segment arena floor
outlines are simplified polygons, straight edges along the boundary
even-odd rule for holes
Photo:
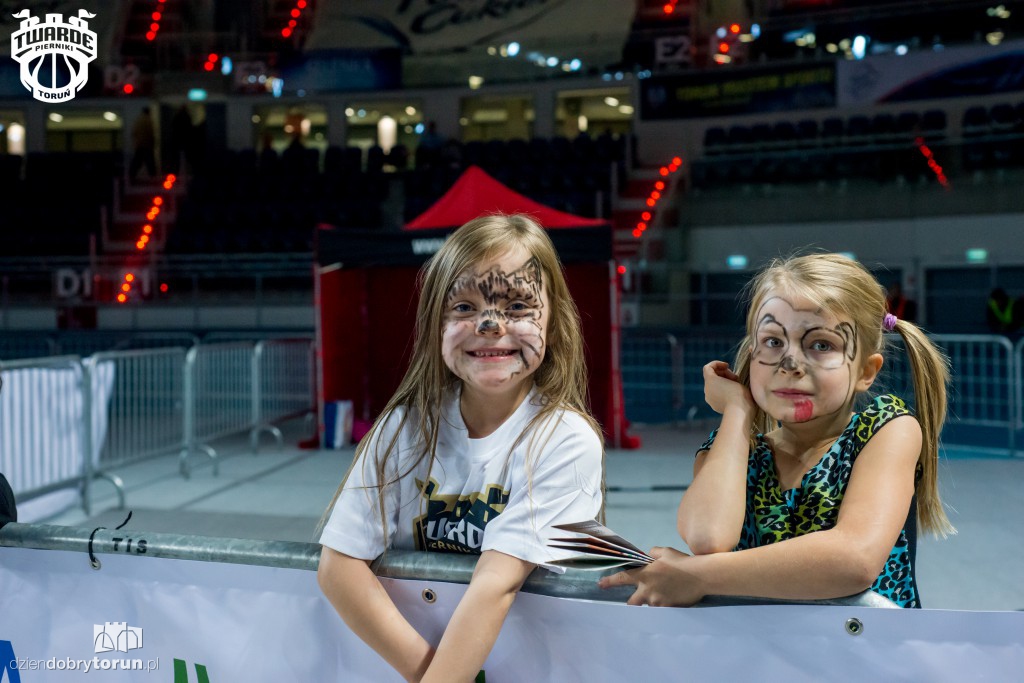
[[[127,509],[134,511],[129,528],[157,532],[175,532],[209,536],[308,541],[350,462],[355,449],[310,451],[293,446],[302,438],[302,424],[285,429],[285,449],[265,444],[258,455],[251,455],[246,441],[240,438],[216,444],[222,455],[218,477],[198,455],[189,481],[177,474],[177,456],[161,457],[114,471],[126,482]],[[958,534],[943,540],[921,537],[918,553],[918,579],[924,605],[929,608],[973,610],[1024,610],[1024,535],[1020,528],[1024,515],[1024,459],[965,457],[958,450],[955,457],[944,459],[940,473],[941,491]],[[706,437],[705,429],[678,429],[668,426],[637,426],[631,431],[642,438],[644,447],[635,451],[611,450],[607,459],[607,525],[643,548],[655,545],[683,546],[675,531],[675,508],[692,475],[693,452]],[[93,516],[87,518],[79,507],[45,520],[20,519],[89,528],[118,526],[127,513],[113,508],[116,504],[112,486],[98,480],[93,491]]]

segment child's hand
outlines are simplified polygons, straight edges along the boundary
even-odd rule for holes
[[[690,606],[700,601],[705,595],[703,583],[695,569],[701,564],[701,558],[688,555],[672,548],[664,547],[655,547],[649,553],[656,561],[645,567],[621,572],[600,579],[598,583],[601,588],[629,585],[635,585],[637,589],[626,603],[630,605],[675,606]]]
[[[705,384],[705,399],[708,405],[719,414],[723,414],[729,405],[737,405],[749,411],[753,411],[754,403],[749,388],[743,385],[737,375],[729,368],[728,364],[722,361],[713,361],[704,366],[703,373]]]

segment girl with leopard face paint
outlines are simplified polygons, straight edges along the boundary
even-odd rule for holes
[[[690,605],[709,594],[807,600],[842,597],[870,590],[904,607],[921,606],[915,575],[916,526],[941,535],[954,532],[943,510],[936,486],[937,443],[946,411],[947,359],[917,327],[886,313],[884,289],[866,269],[845,255],[817,254],[774,262],[751,280],[747,330],[733,367],[717,359],[704,367],[705,400],[723,419],[696,455],[693,480],[678,507],[678,531],[693,555],[666,548],[653,549],[654,564],[602,579],[603,586],[636,585],[632,604]],[[916,415],[893,394],[866,398],[884,363],[885,331],[900,334],[913,371]]]
[[[461,408],[471,430],[478,426],[486,432],[488,422],[501,421],[513,412],[532,387],[532,377],[544,360],[546,348],[545,341],[551,311],[540,262],[519,246],[484,260],[461,273],[447,292],[442,335],[442,354],[446,367],[462,381]]]
[[[546,545],[555,525],[603,517],[603,451],[601,431],[587,409],[585,365],[579,315],[569,293],[555,249],[544,230],[526,215],[497,215],[474,219],[454,232],[421,272],[416,334],[409,368],[399,388],[357,450],[354,463],[324,518],[318,579],[323,590],[345,623],[409,681],[469,681],[475,678],[488,655],[521,584],[534,569],[562,557]],[[368,564],[388,548],[472,554],[479,557],[471,582],[439,641],[425,639],[400,614]]]

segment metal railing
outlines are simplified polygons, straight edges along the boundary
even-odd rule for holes
[[[185,441],[180,457],[180,472],[187,478],[190,474],[189,457],[199,450],[212,460],[214,475],[219,473],[217,452],[208,442],[218,438],[247,431],[254,426],[251,409],[254,383],[251,368],[254,345],[247,343],[229,343],[193,347],[187,354],[184,370],[185,392],[190,399],[186,402],[184,418]]]
[[[280,445],[284,443],[281,432],[273,423],[292,417],[313,413],[315,405],[313,373],[315,366],[311,340],[265,340],[257,343],[241,342],[193,346],[186,355],[184,367],[184,440],[179,459],[179,469],[184,477],[190,476],[190,457],[196,453],[205,454],[212,462],[215,475],[219,472],[217,451],[209,442],[230,435],[248,432],[253,452],[258,452],[259,434],[264,431],[270,432]]]
[[[194,346],[187,353],[183,347],[97,353],[84,360],[76,356],[57,356],[0,363],[4,388],[0,395],[0,469],[9,477],[20,502],[63,489],[77,488],[88,514],[90,481],[100,476],[115,486],[121,508],[125,506],[124,486],[111,469],[157,456],[178,453],[181,474],[189,477],[189,455],[203,452],[212,460],[214,474],[219,474],[217,454],[210,441],[247,432],[255,454],[260,431],[268,431],[283,446],[283,436],[275,423],[305,414],[315,415],[314,358],[311,339],[293,339]]]
[[[196,536],[132,530],[131,537],[145,540],[145,557],[289,568],[315,571],[318,566],[321,548],[320,544],[289,541],[273,541]],[[123,554],[123,538],[127,532],[108,529],[92,530],[60,526],[11,523],[0,529],[0,546],[87,553],[91,549],[93,555]],[[477,556],[402,550],[389,550],[371,565],[378,576],[399,579],[444,581],[450,583],[469,584],[475,567]],[[598,572],[570,568],[562,575],[538,568],[528,578],[522,588],[525,592],[555,597],[617,602],[625,602],[635,589],[628,587],[598,589],[597,580],[600,576],[619,571],[615,569]],[[763,598],[723,596],[708,596],[696,606],[704,607],[730,605],[769,604],[807,604],[891,608],[898,608],[892,601],[870,590],[853,596],[826,600],[784,601]],[[99,558],[93,567],[101,568],[102,562]]]
[[[186,351],[179,348],[97,353],[83,361],[94,384],[101,376],[100,369],[110,366],[113,376],[113,384],[109,400],[107,437],[100,451],[98,467],[107,469],[178,451],[183,447],[185,439],[183,413],[187,398],[184,392],[183,373]]]
[[[310,339],[262,340],[255,345],[252,362],[252,425],[250,439],[253,451],[258,452],[260,432],[266,431],[272,434],[279,446],[283,444],[283,436],[274,423],[288,418],[311,414],[315,383],[315,364],[314,347]]]
[[[157,332],[90,330],[65,330],[57,332],[32,332],[0,330],[0,358],[9,360],[30,359],[59,355],[84,357],[98,352],[175,347],[187,348],[201,341],[192,333],[161,331]]]
[[[929,337],[949,356],[952,381],[948,395],[949,407],[943,441],[946,445],[966,446],[1018,455],[1019,430],[1024,430],[1024,339],[1014,345],[1005,337],[997,335],[939,335]],[[623,383],[626,396],[627,419],[653,423],[715,418],[714,414],[704,402],[702,367],[714,358],[733,362],[738,338],[679,333],[675,334],[629,332],[623,340]],[[899,336],[892,333],[882,372],[871,393],[895,393],[913,405],[914,399],[910,367]]]

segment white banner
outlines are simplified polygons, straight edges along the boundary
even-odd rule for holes
[[[444,0],[347,0],[343,2],[318,2],[313,32],[306,44],[308,50],[347,48],[351,49],[402,48],[414,54],[452,52],[478,45],[496,45],[513,41],[520,42],[525,50],[557,47],[566,55],[576,46],[585,46],[601,42],[610,50],[621,53],[636,10],[635,3],[621,0]]]
[[[80,364],[76,361],[66,367],[36,367],[3,369],[3,390],[0,394],[0,470],[8,477],[17,500],[19,494],[82,476],[85,464],[83,372]],[[115,367],[111,361],[96,365],[92,383],[91,410],[92,464],[97,466],[108,426],[108,404],[112,393]],[[31,522],[57,513],[78,501],[79,493],[76,486],[72,491],[61,491],[19,504],[19,522]]]
[[[103,569],[92,571],[85,553],[0,547],[0,656],[17,660],[17,672],[8,661],[0,662],[0,683],[66,683],[70,681],[164,683],[300,683],[401,681],[399,677],[345,627],[317,587],[315,572],[141,557],[138,536],[124,531],[123,555],[102,555]],[[485,666],[486,682],[736,680],[778,681],[1017,680],[1024,665],[1024,612],[968,612],[805,606],[753,606],[686,609],[631,607],[620,604],[553,598],[521,593]],[[436,644],[465,586],[439,582],[383,580],[386,588],[408,619],[427,639]],[[858,635],[849,634],[847,623],[859,619]],[[431,604],[422,597],[427,588],[437,597]]]

